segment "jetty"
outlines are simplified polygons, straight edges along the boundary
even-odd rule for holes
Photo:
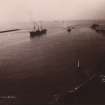
[[[15,31],[19,31],[21,29],[13,29],[9,30],[6,30],[0,31],[0,33],[3,33]]]
[[[100,24],[102,25],[96,24],[94,24],[90,27],[93,29],[97,32],[105,33],[105,25]]]

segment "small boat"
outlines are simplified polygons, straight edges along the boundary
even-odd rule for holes
[[[70,27],[67,27],[67,31],[70,32],[71,32],[72,28],[73,27],[68,26]]]
[[[68,32],[71,32],[71,29],[67,29]]]
[[[79,72],[80,70],[80,59],[78,59],[80,58],[76,59],[74,63],[74,68],[77,69],[75,70]]]
[[[80,62],[78,58],[77,63],[77,68],[80,69]]]
[[[35,24],[34,26],[34,30],[32,31],[30,31],[30,36],[32,37],[42,35],[47,33],[47,29],[43,29],[43,28],[38,26],[38,28],[37,30]]]

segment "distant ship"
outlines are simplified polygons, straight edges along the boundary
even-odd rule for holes
[[[34,30],[32,31],[30,31],[30,37],[32,37],[42,35],[47,33],[47,29],[43,28],[42,27],[41,25],[39,28],[39,25],[37,30],[35,24],[34,26]]]

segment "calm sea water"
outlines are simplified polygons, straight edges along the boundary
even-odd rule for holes
[[[100,67],[104,65],[105,43],[105,39],[104,35],[97,33],[89,27],[89,24],[79,24],[69,23],[71,26],[71,24],[76,25],[76,26],[75,30],[74,28],[71,33],[66,32],[65,26],[66,27],[68,23],[58,23],[54,22],[56,23],[44,23],[44,26],[48,29],[48,33],[45,35],[38,37],[30,38],[29,30],[33,29],[31,25],[25,27],[24,25],[20,27],[24,30],[15,32],[5,33],[0,34],[0,96],[15,96],[16,98],[16,103],[20,104],[33,103],[48,103],[52,96],[58,94],[62,94],[71,90],[85,82],[92,76],[96,74]],[[78,73],[77,65],[77,61],[79,60],[80,64],[80,68]]]

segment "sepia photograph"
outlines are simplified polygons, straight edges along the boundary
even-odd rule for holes
[[[44,105],[53,104],[62,104],[67,105],[90,104],[105,104],[105,0],[0,0],[0,105],[27,105],[46,104]]]

